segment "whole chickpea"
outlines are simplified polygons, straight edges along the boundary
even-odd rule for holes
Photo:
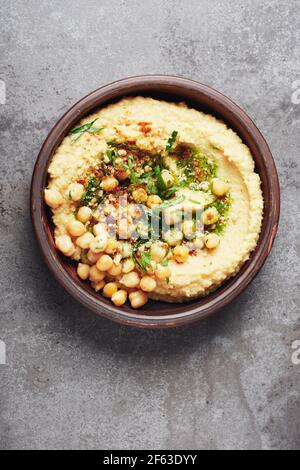
[[[71,200],[76,202],[80,200],[82,197],[84,193],[85,189],[83,185],[79,183],[71,183],[68,187],[68,195]]]
[[[96,264],[98,270],[101,271],[108,271],[112,268],[114,264],[112,258],[108,255],[105,254],[100,257]]]
[[[193,244],[196,249],[202,249],[204,246],[204,239],[201,237],[197,237],[193,240]]]
[[[190,239],[194,238],[196,229],[195,224],[193,220],[187,220],[183,222],[182,226],[182,230],[186,239],[190,240]]]
[[[123,262],[122,271],[122,272],[126,274],[132,272],[135,268],[135,263],[133,259],[128,258]]]
[[[44,194],[45,201],[47,205],[53,209],[55,209],[59,207],[63,202],[63,198],[60,193],[57,189],[52,188],[50,189],[45,189]]]
[[[174,183],[174,178],[171,173],[167,170],[163,170],[161,173],[162,178],[167,188],[170,188]]]
[[[142,291],[146,292],[150,292],[154,291],[157,285],[156,281],[151,277],[149,276],[145,276],[141,279],[140,283],[140,287]]]
[[[70,235],[74,237],[78,237],[84,234],[86,230],[85,231],[85,227],[82,222],[81,222],[77,220],[73,220],[75,221],[71,221],[67,226],[67,230]]]
[[[165,280],[169,278],[171,275],[171,271],[169,267],[167,266],[157,265],[157,267],[155,271],[155,275],[157,279],[161,280]]]
[[[214,178],[212,182],[212,191],[216,196],[220,197],[224,196],[228,193],[229,189],[229,187],[228,183],[221,180],[222,179]]]
[[[122,271],[122,267],[121,265],[117,265],[114,263],[112,267],[108,272],[108,274],[112,276],[112,277],[116,277],[120,275],[121,275]]]
[[[218,247],[220,243],[220,239],[218,235],[213,233],[211,233],[205,236],[205,246],[209,249],[214,249]]]
[[[104,178],[101,183],[101,187],[104,191],[108,192],[112,192],[113,191],[119,186],[119,182],[116,178],[109,176],[108,176]]]
[[[95,264],[94,266],[91,267],[89,273],[89,278],[91,282],[99,282],[105,279],[105,274],[104,272],[100,272],[97,268]]]
[[[85,206],[81,207],[80,207],[77,213],[77,219],[84,224],[89,221],[92,217],[92,211],[89,207]]]
[[[95,253],[90,250],[89,250],[87,254],[87,258],[90,264],[91,262],[91,265],[96,264],[96,263],[100,257],[101,255],[101,253]]]
[[[119,221],[118,228],[118,234],[120,239],[123,240],[127,240],[130,236],[132,232],[133,228],[133,227],[126,219],[122,219]]]
[[[147,192],[142,188],[138,188],[132,192],[132,196],[135,202],[140,203],[146,203],[148,198]]]
[[[106,248],[104,249],[105,253],[110,254],[114,254],[117,250],[119,248],[119,244],[117,240],[112,238],[109,238],[107,242]]]
[[[76,245],[83,249],[88,249],[91,242],[94,238],[93,234],[89,232],[87,232],[83,234],[83,235],[76,239]]]
[[[171,246],[175,246],[180,244],[182,242],[183,238],[183,234],[180,230],[176,229],[172,229],[166,232],[165,232],[163,236],[165,241]]]
[[[155,243],[153,243],[150,249],[150,255],[151,259],[158,263],[162,261],[166,256],[167,252],[166,248],[159,243],[157,242]]]
[[[102,281],[96,282],[92,282],[91,284],[93,288],[95,291],[96,292],[100,292],[98,291],[102,290],[105,285],[105,281],[103,279]]]
[[[91,242],[89,246],[90,250],[95,254],[100,253],[105,251],[107,244],[107,235],[105,234],[101,234],[103,235],[97,235]]]
[[[121,306],[125,304],[128,295],[126,290],[121,290],[123,289],[119,290],[112,295],[111,300],[116,306]]]
[[[107,236],[107,228],[106,224],[102,223],[97,223],[93,228],[93,233],[96,235],[94,236],[106,234]]]
[[[177,246],[174,248],[173,255],[174,259],[179,263],[183,263],[187,261],[189,255],[189,251],[187,247],[185,246]]]
[[[157,195],[150,195],[147,200],[147,206],[150,208],[160,205],[163,202],[161,198]]]
[[[126,274],[121,278],[120,283],[124,285],[125,287],[129,288],[133,288],[138,287],[140,282],[140,278],[137,272],[131,272],[127,274]]]
[[[77,273],[79,277],[83,280],[87,280],[89,277],[90,266],[87,264],[79,263],[77,269]]]
[[[71,239],[68,235],[64,235],[59,237],[56,239],[56,246],[63,254],[67,256],[71,256],[73,255],[75,251],[75,247]]]
[[[119,181],[125,181],[128,177],[129,179],[130,174],[130,170],[126,168],[117,168],[115,172],[115,176],[118,180]]]
[[[141,307],[145,305],[148,301],[148,297],[146,293],[141,290],[139,290],[129,294],[129,298],[132,308],[134,308],[136,309]]]
[[[204,224],[205,225],[209,226],[214,224],[218,221],[220,216],[219,213],[215,207],[212,207],[205,210],[202,215],[202,220]]]
[[[103,295],[108,298],[110,298],[118,291],[118,287],[117,283],[113,282],[110,282],[106,284],[103,289]]]

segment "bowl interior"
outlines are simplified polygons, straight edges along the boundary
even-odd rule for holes
[[[228,303],[244,289],[259,271],[271,249],[277,228],[279,212],[279,188],[275,197],[271,190],[278,188],[277,174],[271,154],[265,141],[249,117],[230,100],[216,91],[192,81],[170,77],[138,77],[114,83],[98,90],[82,100],[64,115],[50,133],[42,149],[37,162],[32,188],[32,215],[38,239],[48,265],[56,277],[71,294],[96,313],[124,323],[135,324],[135,326],[171,326],[206,317]],[[191,107],[209,113],[222,120],[240,136],[243,141],[250,149],[256,163],[256,171],[260,174],[265,205],[263,225],[259,241],[256,249],[237,275],[226,282],[213,293],[206,297],[186,303],[172,304],[161,302],[149,302],[142,310],[136,311],[125,305],[122,309],[114,307],[111,302],[94,292],[87,282],[80,281],[76,274],[75,264],[58,253],[54,246],[53,229],[50,212],[43,201],[42,193],[47,181],[47,169],[54,152],[70,129],[83,117],[91,113],[96,109],[118,100],[125,96],[135,96],[136,94],[174,102],[184,101]],[[41,227],[37,227],[36,217],[41,216]]]

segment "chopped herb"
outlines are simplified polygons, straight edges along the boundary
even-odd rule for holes
[[[130,179],[131,183],[137,183],[139,180],[139,176],[135,171],[134,166],[135,168],[135,162],[134,157],[131,153],[128,157],[128,167],[130,171]]]
[[[107,145],[111,147],[119,148],[123,148],[127,150],[139,150],[137,146],[135,145],[131,145],[127,142],[120,143],[114,140],[112,141],[107,142]]]
[[[70,189],[68,196],[70,201],[71,199],[72,201],[72,194],[71,190]]]
[[[169,138],[165,149],[167,152],[171,152],[174,146],[178,133],[179,132],[174,130]]]
[[[71,141],[73,142],[80,138],[85,132],[95,133],[99,132],[105,128],[101,128],[93,127],[94,123],[99,119],[97,117],[95,120],[91,122],[77,128],[75,128],[70,131],[71,137]]]
[[[116,154],[114,150],[108,150],[106,154],[112,166],[115,166],[116,158],[117,158]]]
[[[88,183],[86,190],[81,199],[82,206],[83,205],[89,205],[93,199],[98,196],[97,203],[99,204],[104,201],[102,196],[99,197],[96,192],[101,188],[101,182],[94,177],[91,177]]]
[[[169,261],[170,260],[166,259],[162,261],[161,264],[163,267],[167,267],[169,265]]]

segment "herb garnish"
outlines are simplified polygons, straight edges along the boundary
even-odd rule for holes
[[[82,206],[83,205],[89,205],[92,200],[97,196],[97,192],[101,187],[101,182],[98,180],[93,176],[94,177],[91,177],[88,183],[86,190],[81,199]],[[98,204],[102,202],[103,198],[102,197],[98,197],[98,201],[97,199]]]
[[[71,141],[73,142],[80,138],[85,132],[95,133],[99,132],[104,129],[103,127],[101,128],[93,127],[94,123],[99,119],[97,117],[95,120],[89,123],[87,123],[82,126],[75,128],[70,131],[71,137]]]
[[[168,152],[172,151],[173,148],[178,134],[178,133],[179,132],[174,130],[171,135],[169,139],[168,140],[165,150]]]

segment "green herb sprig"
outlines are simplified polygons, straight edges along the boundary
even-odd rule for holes
[[[96,119],[89,123],[87,123],[82,126],[75,128],[70,131],[72,143],[79,139],[85,132],[96,133],[97,133],[103,130],[105,128],[101,127],[103,128],[94,127],[94,123],[99,119],[97,117]]]
[[[179,132],[174,130],[169,138],[165,149],[167,152],[171,152],[173,148],[176,141],[176,140],[178,133]]]

